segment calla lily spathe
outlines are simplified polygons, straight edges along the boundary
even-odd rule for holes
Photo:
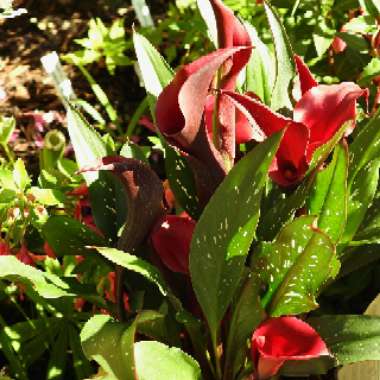
[[[307,360],[324,355],[330,355],[325,343],[316,331],[307,323],[295,317],[286,317],[271,318],[263,322],[254,332],[251,339],[251,354],[253,362],[255,366],[254,380],[263,380],[268,379],[277,373],[286,360]]]

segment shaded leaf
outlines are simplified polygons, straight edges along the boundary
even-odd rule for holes
[[[349,315],[326,315],[324,316],[311,318],[306,321],[314,327],[321,336],[334,356],[338,365],[346,364],[368,360],[380,360],[380,352],[378,348],[380,344],[380,317],[373,316]]]
[[[91,205],[91,211],[96,225],[104,234],[107,238],[113,242],[117,241],[119,231],[124,224],[127,216],[127,212],[125,195],[121,181],[111,173],[103,171],[99,173],[99,178],[90,185],[89,190],[89,197]]]
[[[171,190],[173,191],[176,200],[187,213],[195,219],[199,218],[201,211],[199,205],[199,200],[197,195],[194,177],[189,165],[185,157],[183,157],[177,149],[165,143],[165,150],[166,154],[165,159],[165,165],[167,177],[169,181]]]
[[[225,378],[235,378],[237,372],[243,364],[245,359],[247,342],[255,329],[265,317],[265,313],[260,303],[259,288],[259,284],[256,277],[250,274],[249,274],[246,281],[243,286],[237,302],[232,307],[232,316],[229,328],[229,332],[227,342],[225,369]]]
[[[380,156],[380,108],[376,113],[359,131],[354,140],[350,145],[350,159],[349,182],[350,187],[359,171],[372,160]]]
[[[138,273],[143,276],[158,287],[161,293],[166,297],[170,291],[167,286],[161,274],[156,267],[142,259],[123,251],[118,250],[114,248],[100,247],[93,247],[106,258],[116,264],[131,271]]]
[[[375,159],[366,164],[358,173],[353,180],[349,189],[350,193],[348,204],[348,212],[346,229],[343,238],[343,242],[348,242],[352,240],[359,228],[373,200],[377,190],[379,178],[380,159]]]
[[[107,245],[104,239],[92,230],[80,222],[67,216],[51,216],[43,228],[43,235],[50,246],[56,254],[60,256],[71,255],[87,255],[92,253],[86,246]]]

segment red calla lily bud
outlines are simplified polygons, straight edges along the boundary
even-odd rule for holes
[[[251,46],[252,44],[250,37],[246,29],[232,11],[232,10],[225,6],[221,0],[209,0],[213,8],[216,20],[218,33],[218,47],[222,49],[241,46]],[[230,69],[224,78],[223,77],[221,87],[226,90],[234,90],[235,88],[237,76],[241,70],[248,62],[251,54],[251,50],[244,50],[237,53],[232,57],[232,64]]]
[[[330,355],[325,343],[316,331],[307,323],[295,317],[280,317],[269,319],[261,324],[254,332],[251,339],[251,353],[255,368],[255,380],[263,380],[268,379],[276,374],[285,361],[290,360],[307,360],[324,355]]]
[[[189,259],[190,245],[196,222],[186,215],[179,216],[175,215],[167,215],[155,229],[151,235],[151,239],[154,250],[159,256],[161,260],[168,268],[174,272],[189,274]]]

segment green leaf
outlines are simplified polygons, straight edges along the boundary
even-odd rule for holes
[[[211,6],[210,0],[197,0],[197,5],[200,13],[205,23],[206,23],[208,35],[210,39],[213,43],[216,48],[218,48],[218,35],[217,24],[214,11],[212,5]]]
[[[192,240],[190,258],[190,269],[192,284],[198,300],[207,319],[214,341],[216,337],[219,322],[223,317],[238,285],[242,275],[247,254],[253,240],[259,216],[261,195],[267,176],[267,171],[277,150],[283,134],[281,132],[273,135],[255,148],[236,164],[213,195],[197,223]]]
[[[296,73],[294,60],[293,58],[294,54],[291,47],[289,39],[277,13],[269,3],[265,1],[264,4],[265,10],[273,38],[275,48],[276,62],[276,78],[272,93],[271,108],[276,110],[284,108],[292,109],[292,105],[290,95],[292,80]]]
[[[317,53],[317,57],[321,57],[328,49],[330,47],[335,35],[336,31],[335,29],[331,29],[326,23],[326,19],[323,17],[319,17],[317,23],[316,27],[314,28],[313,35],[313,40],[315,48]]]
[[[265,313],[260,302],[258,279],[250,273],[243,286],[237,302],[231,307],[232,315],[228,334],[225,364],[225,378],[234,378],[244,362],[246,355],[247,341],[255,329],[265,317]]]
[[[106,145],[94,128],[90,126],[83,116],[73,106],[69,105],[67,109],[67,119],[68,131],[70,136],[70,140],[73,146],[77,163],[79,167],[91,166],[92,165],[107,155],[107,150]],[[87,184],[89,185],[98,178],[98,172],[88,172],[83,174]]]
[[[120,155],[127,158],[134,158],[144,162],[148,164],[149,163],[147,157],[148,156],[150,152],[149,147],[142,147],[129,141],[125,143],[120,151]]]
[[[378,1],[379,0],[359,0],[359,2],[361,6],[365,11],[367,13],[375,17],[378,17],[380,14],[380,5]]]
[[[70,348],[72,352],[73,358],[73,364],[77,379],[84,379],[88,377],[92,374],[92,370],[91,366],[89,362],[85,356],[82,349],[78,330],[71,324],[69,327],[69,342]]]
[[[136,13],[136,15],[142,27],[154,27],[154,22],[151,16],[149,8],[145,0],[132,0],[132,6],[133,6]],[[122,28],[122,29],[124,33],[124,28]]]
[[[360,170],[372,160],[380,156],[380,151],[380,108],[376,113],[360,130],[350,146],[350,160],[349,181],[349,185],[351,186],[355,178]]]
[[[258,240],[272,241],[284,224],[291,220],[295,214],[304,204],[309,193],[311,185],[313,184],[314,176],[310,175],[300,184],[296,190],[286,197],[285,198],[281,192],[281,197],[270,201],[270,206],[263,213],[257,231]]]
[[[350,194],[348,204],[348,209],[347,224],[343,238],[343,242],[350,242],[353,238],[360,227],[369,207],[371,206],[377,190],[379,179],[380,159],[374,159],[361,169],[355,177],[350,187],[349,186]]]
[[[201,212],[199,205],[199,200],[197,195],[195,182],[193,174],[185,157],[181,156],[180,152],[175,148],[165,143],[165,165],[167,177],[169,181],[171,190],[174,192],[175,198],[184,210],[188,212],[194,219],[198,219]]]
[[[370,46],[367,40],[362,36],[354,34],[352,34],[344,32],[338,32],[336,35],[342,39],[348,46],[349,47],[354,50],[361,53],[367,54]]]
[[[252,42],[252,44],[255,48],[248,64],[245,69],[246,75],[245,92],[254,92],[265,104],[270,105],[271,99],[271,94],[274,83],[275,67],[271,53],[267,46],[264,44],[258,36],[256,29],[246,22],[245,26],[248,32]]]
[[[313,188],[310,195],[309,204],[309,213],[313,215],[318,215],[318,227],[328,235],[335,244],[344,232],[347,216],[347,205],[348,195],[347,186],[348,164],[348,151],[346,145],[341,144],[336,147],[333,159],[326,169],[317,173]]]
[[[363,70],[360,76],[358,83],[362,86],[367,86],[370,84],[371,80],[380,75],[380,58],[376,57],[371,59],[371,60]]]
[[[135,344],[135,352],[136,370],[139,380],[167,380],[171,379],[192,380],[201,380],[201,370],[198,363],[193,358],[176,347],[169,347],[161,343],[153,341],[142,341]]]
[[[378,190],[371,206],[366,213],[365,217],[362,223],[360,228],[355,236],[355,241],[359,240],[361,241],[365,240],[368,241],[375,240],[379,240],[380,236],[380,191]],[[352,244],[353,242],[349,243]]]
[[[143,81],[147,92],[157,98],[165,86],[169,84],[173,77],[173,72],[168,64],[164,59],[144,36],[134,31],[133,37],[133,41]]]
[[[156,284],[162,294],[166,297],[170,292],[161,274],[156,267],[140,258],[123,251],[118,250],[114,248],[102,247],[94,247],[100,254],[112,262],[129,270],[138,273],[143,276],[151,282]]]
[[[124,380],[135,380],[134,340],[136,330],[138,323],[161,318],[161,314],[153,311],[142,311],[130,325],[122,323],[114,322],[109,316],[97,315],[91,318],[85,325],[81,333],[81,339],[83,350],[89,360],[93,359],[112,377],[109,379]]]
[[[20,158],[19,158],[14,165],[13,174],[13,179],[19,190],[24,191],[29,184],[30,184],[31,180],[26,170],[25,165],[22,159]]]
[[[0,119],[0,143],[3,144],[7,144],[11,137],[16,127],[16,121],[14,117],[9,117],[1,116]]]
[[[101,245],[106,245],[105,240],[88,227],[78,221],[67,216],[51,216],[43,228],[43,235],[48,243],[56,254],[60,256],[71,255],[86,255],[91,254],[91,250],[86,247],[88,246]]]
[[[15,281],[20,281],[27,284],[32,284],[35,291],[45,298],[59,298],[65,296],[72,296],[72,294],[68,292],[68,285],[56,276],[52,274],[48,274],[28,265],[22,263],[15,256],[0,256],[0,278]]]
[[[126,203],[126,197],[122,183],[113,173],[102,171],[99,174],[99,178],[90,185],[89,190],[89,197],[91,205],[92,214],[97,227],[98,227],[111,242],[116,242],[118,238],[118,233],[120,229],[124,224],[127,216]]]
[[[377,31],[376,19],[372,16],[366,15],[362,15],[351,19],[349,22],[344,25],[344,31],[349,33],[358,34],[375,34]]]
[[[64,379],[64,373],[66,365],[67,358],[68,340],[68,328],[66,323],[63,323],[59,332],[55,340],[51,351],[50,358],[48,363],[47,374],[46,380],[55,380]]]
[[[327,315],[319,317],[311,318],[306,321],[314,327],[321,336],[334,356],[338,365],[348,364],[360,361],[373,360],[380,360],[380,352],[378,348],[380,344],[380,317],[359,315]]]
[[[328,237],[314,227],[315,217],[311,216],[303,216],[284,227],[273,243],[263,242],[259,248],[254,254],[251,267],[261,282],[262,289],[268,289],[262,299],[263,304],[270,315],[275,317],[283,315],[295,315],[315,309],[318,305],[315,298],[321,286],[331,277],[335,277],[339,269],[339,263],[336,258],[335,249]]]
[[[30,194],[31,194],[36,198],[37,202],[46,206],[54,206],[58,205],[63,204],[65,200],[65,196],[61,191],[54,189],[44,189],[37,187],[32,187],[30,190]]]
[[[352,126],[352,121],[350,120],[342,125],[341,127],[329,141],[316,149],[313,154],[312,157],[307,174],[311,173],[312,171],[325,161],[326,161],[330,154],[338,143],[343,137],[347,129],[350,129]]]
[[[13,177],[13,172],[7,169],[1,168],[0,169],[0,181],[1,187],[7,189],[16,191],[18,190]]]
[[[0,348],[3,354],[8,362],[11,369],[15,376],[17,376],[17,379],[24,380],[28,380],[27,372],[24,363],[19,359],[14,350],[8,338],[4,333],[4,331],[0,331]]]
[[[11,205],[11,203],[17,199],[17,192],[13,190],[2,188],[4,189],[0,189],[0,204],[5,204],[9,206]]]

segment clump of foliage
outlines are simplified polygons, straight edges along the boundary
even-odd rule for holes
[[[143,118],[150,138],[134,135],[136,122],[125,131],[101,92],[100,97],[117,129],[101,135],[108,127],[93,129],[78,109],[78,100],[64,92],[68,82],[57,75],[57,63],[47,66],[60,92],[67,114],[67,129],[75,159],[68,152],[65,136],[58,130],[48,132],[40,156],[40,172],[37,179],[30,178],[21,159],[16,159],[7,146],[15,127],[12,119],[2,119],[0,143],[7,156],[0,168],[0,217],[1,223],[0,262],[1,296],[8,309],[0,319],[3,329],[0,341],[9,374],[18,379],[33,378],[37,367],[49,379],[84,378],[111,379],[257,380],[317,375],[330,380],[336,367],[361,361],[379,360],[380,316],[362,315],[380,290],[378,279],[379,209],[379,7],[372,1],[350,5],[355,11],[347,21],[344,16],[332,17],[340,6],[331,2],[291,2],[277,11],[275,2],[257,1],[250,14],[247,7],[238,9],[253,23],[241,20],[220,0],[197,1],[210,42],[194,42],[188,62],[174,71],[148,39],[136,31],[132,37],[140,74],[147,93],[144,108],[151,112]],[[102,47],[106,40],[112,56],[124,53],[123,27],[117,22],[117,47],[100,20],[91,26],[102,30]],[[77,62],[80,68],[103,55],[97,50],[90,60]],[[308,60],[317,75],[305,64]],[[113,60],[111,71],[119,64]],[[95,50],[85,42],[83,47]],[[299,38],[300,29],[307,31]]]

